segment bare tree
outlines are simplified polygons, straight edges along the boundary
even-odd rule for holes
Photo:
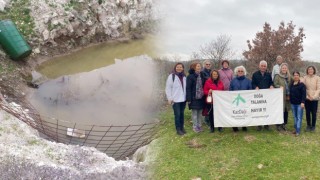
[[[201,59],[201,57],[199,53],[194,51],[193,51],[190,57],[192,59],[190,60]]]
[[[231,47],[231,37],[227,35],[220,35],[211,41],[200,46],[199,51],[200,52],[194,52],[192,56],[197,57],[203,59],[209,59],[213,61],[215,66],[221,61],[225,59],[231,59],[234,55],[235,54]]]

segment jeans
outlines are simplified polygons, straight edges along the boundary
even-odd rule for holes
[[[293,116],[294,118],[294,128],[296,129],[296,133],[299,133],[300,134],[301,125],[302,123],[303,109],[302,109],[300,104],[291,104]]]
[[[316,120],[318,105],[318,101],[312,101],[306,100],[305,105],[306,111],[306,115],[307,125],[312,128],[315,128],[316,124]],[[310,114],[312,115],[312,119],[311,120]]]
[[[177,131],[180,130],[182,130],[184,127],[184,111],[186,106],[186,102],[175,102],[172,107],[173,107],[174,114],[175,118],[175,126]]]
[[[201,126],[201,119],[200,119],[202,115],[202,109],[198,110],[199,109],[192,109],[192,114],[193,128],[200,128]]]

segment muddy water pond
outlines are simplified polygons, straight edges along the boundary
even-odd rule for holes
[[[38,69],[38,71],[49,78],[49,80],[40,85],[39,88],[30,93],[28,98],[31,103],[39,112],[42,116],[55,118],[65,121],[87,124],[110,125],[116,125],[139,124],[152,121],[151,115],[148,111],[153,103],[151,101],[157,83],[154,71],[156,68],[150,56],[156,56],[155,37],[149,37],[142,40],[131,41],[124,43],[111,43],[90,47],[62,57],[44,62]],[[148,54],[143,56],[137,56],[135,55]]]
[[[134,150],[149,142],[155,120],[158,100],[154,94],[157,92],[158,80],[156,72],[156,64],[150,56],[155,56],[157,51],[154,45],[154,39],[148,37],[147,39],[123,43],[107,44],[90,47],[66,56],[61,57],[46,62],[39,67],[39,72],[50,79],[39,85],[39,88],[30,92],[28,96],[29,101],[41,115],[42,121],[39,125],[40,129],[46,135],[59,142],[70,144],[74,144],[92,146],[105,153],[115,158],[122,159],[129,156]],[[73,129],[76,134],[73,134]]]
[[[158,42],[158,37],[150,35],[143,39],[100,44],[85,48],[65,56],[58,57],[43,63],[37,68],[37,71],[51,79],[57,78],[64,75],[76,74],[77,73],[90,71],[96,69],[110,65],[115,63],[115,59],[123,59],[127,58],[141,55],[146,54],[152,57],[158,56],[157,55],[159,47]]]
[[[105,125],[117,125],[140,124],[152,121],[152,117],[151,106],[155,104],[152,96],[156,87],[156,78],[154,72],[155,65],[152,59],[147,56],[139,56],[127,59],[123,61],[119,60],[114,64],[88,72],[79,73],[71,75],[66,75],[55,79],[49,80],[39,86],[39,88],[29,95],[29,100],[34,107],[45,117],[52,117],[66,121],[86,124]]]

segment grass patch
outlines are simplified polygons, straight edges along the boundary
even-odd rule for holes
[[[3,74],[8,73],[12,73],[16,70],[17,66],[16,62],[15,62],[11,60],[5,60],[5,62],[0,63],[0,75]]]
[[[70,0],[70,2],[64,5],[64,9],[67,11],[71,10],[72,9],[77,10],[81,10],[82,6],[82,3],[77,0]]]
[[[302,133],[298,138],[291,134],[293,130],[293,120],[290,112],[288,127],[289,131],[280,133],[272,126],[272,131],[267,131],[257,132],[255,127],[248,128],[249,132],[243,132],[233,133],[231,128],[225,128],[223,133],[216,132],[210,135],[208,128],[204,125],[205,131],[197,134],[192,131],[191,113],[187,108],[185,112],[185,126],[187,131],[186,135],[181,137],[176,135],[174,124],[172,108],[168,108],[165,112],[161,113],[160,118],[165,124],[160,128],[158,133],[159,137],[158,151],[155,164],[151,170],[153,174],[152,179],[194,179],[198,178],[205,179],[302,179],[318,179],[319,175],[320,163],[319,132],[311,133],[304,132],[306,124],[305,118],[303,121],[303,126]]]
[[[10,8],[8,8],[6,7],[4,12],[0,12],[0,19],[9,19],[13,22],[14,22],[21,34],[22,33],[23,34],[25,38],[29,38],[34,35],[34,30],[33,30],[35,26],[34,21],[30,13],[31,10],[29,9],[30,3],[30,1],[28,0],[12,0]]]
[[[39,144],[39,141],[35,139],[31,139],[33,140],[28,140],[28,144],[31,145],[35,145]]]

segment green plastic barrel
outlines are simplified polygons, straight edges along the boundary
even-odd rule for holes
[[[0,43],[2,47],[9,56],[14,60],[18,60],[28,56],[32,51],[32,50],[23,37],[19,32],[14,23],[10,20],[1,20],[0,23]]]

